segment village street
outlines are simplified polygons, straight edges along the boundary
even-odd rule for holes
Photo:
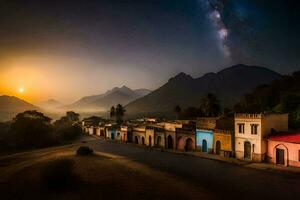
[[[0,192],[8,199],[41,199],[104,199],[109,198],[118,199],[237,199],[300,199],[299,191],[300,179],[299,175],[271,171],[252,169],[233,164],[195,157],[164,152],[157,150],[151,150],[131,144],[117,143],[102,139],[84,136],[83,141],[78,141],[71,145],[62,146],[10,155],[0,157]],[[39,180],[40,170],[47,161],[60,158],[68,158],[74,160],[76,164],[76,172],[82,177],[83,183],[75,190],[71,192],[54,194],[44,190]],[[85,157],[75,156],[76,149],[82,145],[92,147],[95,155]]]
[[[204,188],[219,198],[226,199],[230,198],[237,199],[296,199],[300,198],[300,176],[298,175],[247,168],[233,164],[226,163],[190,156],[181,155],[155,150],[150,151],[145,148],[129,144],[124,144],[109,142],[100,139],[96,141],[91,141],[88,143],[94,150],[121,156],[134,161],[148,166],[153,169],[170,174],[176,177],[180,180],[186,181],[190,183],[195,187]]]

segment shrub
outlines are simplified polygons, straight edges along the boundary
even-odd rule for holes
[[[93,150],[90,148],[86,146],[82,146],[78,148],[76,153],[78,154],[76,155],[89,155],[93,153]]]
[[[59,141],[64,142],[71,141],[79,138],[82,133],[82,130],[80,126],[79,125],[75,125],[65,124],[65,125],[57,127],[58,126],[54,126],[54,129],[56,137]]]
[[[62,159],[58,160],[50,161],[42,170],[42,174],[41,174],[43,182],[48,189],[53,190],[60,191],[70,189],[74,187],[76,182],[77,178],[74,172],[74,161],[69,159]]]
[[[52,127],[50,123],[51,119],[46,116],[42,113],[35,111],[25,111],[25,112],[17,114],[13,120],[10,126],[10,138],[16,148],[21,149],[36,148],[40,148],[52,145],[56,143],[53,136],[53,131]]]

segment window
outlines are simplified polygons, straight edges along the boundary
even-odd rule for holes
[[[244,124],[242,123],[240,124],[238,124],[238,132],[240,133],[244,133]]]
[[[251,126],[251,134],[257,135],[258,131],[258,124],[253,124],[249,125]]]

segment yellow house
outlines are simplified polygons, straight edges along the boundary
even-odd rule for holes
[[[234,136],[233,131],[228,130],[214,129],[213,134],[213,145],[214,153],[220,155],[227,157],[229,157],[233,156],[234,148]]]

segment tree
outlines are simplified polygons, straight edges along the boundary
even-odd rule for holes
[[[116,110],[114,106],[112,106],[110,110],[110,118],[114,118],[116,114]]]
[[[221,109],[218,98],[213,94],[212,93],[208,93],[206,96],[201,99],[200,108],[204,116],[209,117],[215,117],[219,115],[221,111]]]
[[[178,105],[174,107],[174,110],[177,116],[177,118],[178,120],[181,112],[181,107]]]
[[[26,111],[22,113],[17,114],[12,123],[10,128],[11,138],[17,148],[38,148],[48,146],[54,143],[54,139],[52,130],[51,119],[43,114],[44,113],[39,112],[32,110],[34,111]]]
[[[225,107],[223,110],[223,116],[227,116],[228,117],[233,116],[234,113],[233,112],[230,108]]]
[[[67,113],[66,111],[66,116],[61,117],[60,119],[55,121],[54,124],[56,126],[66,126],[68,123],[68,125],[72,125],[79,122],[79,116],[80,116],[79,114],[72,111],[68,111]]]
[[[79,117],[80,115],[79,114],[72,111],[68,111],[66,114],[66,118],[67,117],[69,121],[74,122],[78,122],[79,121]]]
[[[260,113],[260,112],[281,113],[289,113],[289,126],[292,128],[300,128],[300,71],[294,73],[291,75],[283,75],[280,79],[274,80],[271,84],[265,85],[259,85],[249,94],[244,95],[240,102],[234,106],[234,111],[237,112]]]
[[[116,119],[117,123],[119,123],[119,124],[123,122],[123,117],[126,111],[124,108],[121,104],[118,104],[115,111]]]
[[[79,114],[72,111],[68,111],[66,114],[66,116],[64,116],[54,122],[54,132],[55,136],[58,141],[63,142],[73,140],[79,138],[82,133],[82,130],[78,123],[79,119]]]
[[[202,117],[203,115],[200,109],[196,107],[189,107],[185,109],[182,114],[183,117],[189,119],[194,119],[198,117]]]

